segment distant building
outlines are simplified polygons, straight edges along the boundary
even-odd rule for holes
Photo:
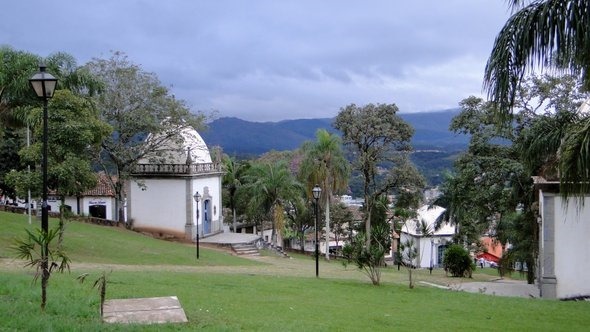
[[[75,214],[88,216],[105,219],[115,219],[116,212],[115,209],[115,194],[109,181],[108,177],[103,171],[97,174],[98,179],[97,184],[94,188],[85,191],[78,196],[69,196],[65,197],[65,208]],[[55,192],[50,192],[48,199],[49,211],[55,212],[59,212],[60,199]]]
[[[482,252],[477,253],[475,257],[479,263],[484,265],[484,267],[491,267],[498,266],[502,257],[503,253],[502,245],[494,240],[493,238],[485,236],[480,239],[480,240],[484,248]]]
[[[429,207],[427,204],[417,210],[417,217],[406,222],[401,230],[400,239],[401,243],[405,243],[408,239],[413,239],[414,247],[418,249],[418,257],[412,263],[415,267],[420,268],[438,267],[442,266],[444,252],[451,241],[455,233],[455,226],[451,225],[447,223],[443,223],[440,228],[435,229],[436,219],[446,210],[439,206]],[[427,227],[433,231],[430,235],[422,233],[420,225],[423,220]]]

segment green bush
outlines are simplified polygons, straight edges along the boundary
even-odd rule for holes
[[[390,232],[388,226],[378,225],[371,229],[371,244],[369,248],[366,247],[366,237],[364,232],[357,233],[352,244],[345,245],[343,249],[343,254],[346,259],[343,263],[345,266],[349,263],[353,263],[369,277],[374,285],[380,285],[381,270],[385,265],[384,256],[387,248],[383,245],[388,241]]]
[[[475,268],[475,266],[467,250],[461,246],[456,244],[452,244],[445,251],[443,262],[445,270],[450,273],[454,277],[471,277],[472,273]]]

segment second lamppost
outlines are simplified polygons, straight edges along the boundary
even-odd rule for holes
[[[322,189],[316,184],[314,188],[312,190],[313,197],[315,201],[315,253],[316,273],[316,277],[319,277],[319,251],[318,234],[318,230],[319,208],[319,203],[318,201],[321,195],[321,193]]]
[[[196,203],[196,251],[196,258],[199,259],[199,202],[201,198],[201,196],[198,191],[193,195],[193,197]]]

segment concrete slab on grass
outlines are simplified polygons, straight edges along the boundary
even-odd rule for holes
[[[188,321],[184,311],[176,295],[167,297],[142,298],[130,299],[115,299],[105,301],[103,309],[103,321],[107,323],[126,323],[147,324],[170,323],[183,323]]]

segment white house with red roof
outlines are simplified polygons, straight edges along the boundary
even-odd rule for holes
[[[105,219],[115,219],[115,194],[109,181],[108,177],[104,172],[97,173],[98,179],[97,185],[92,189],[86,191],[75,197],[71,196],[65,197],[65,205],[67,209],[76,214],[81,215],[85,215]],[[49,211],[59,211],[60,199],[55,193],[50,193],[48,197]]]

